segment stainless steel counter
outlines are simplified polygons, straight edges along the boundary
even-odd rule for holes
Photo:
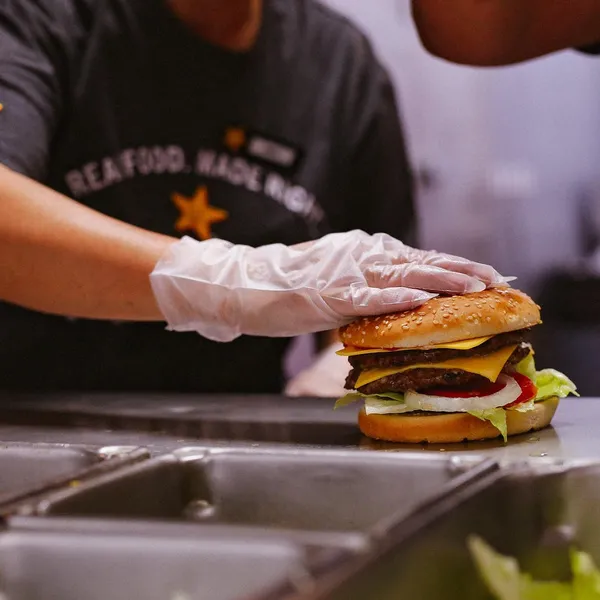
[[[45,397],[5,395],[0,398],[0,441],[48,442],[69,444],[114,445],[143,445],[153,452],[160,452],[203,441],[219,445],[265,447],[281,443],[315,447],[330,447],[371,451],[399,451],[415,453],[445,452],[458,455],[479,454],[503,463],[543,458],[560,459],[577,459],[600,458],[600,398],[570,398],[562,401],[552,427],[540,432],[518,436],[503,444],[500,440],[449,445],[399,445],[373,441],[361,436],[356,425],[356,406],[333,412],[331,401],[320,399],[292,399],[274,396],[210,397],[183,395],[66,395]]]
[[[551,429],[509,439],[451,445],[399,445],[375,442],[361,435],[356,424],[358,405],[333,412],[333,401],[269,396],[207,397],[186,395],[78,394],[45,396],[0,394],[0,448],[12,477],[0,515],[0,593],[16,600],[24,598],[202,598],[238,600],[255,588],[257,600],[360,600],[404,597],[433,599],[446,596],[445,581],[454,581],[453,562],[457,556],[465,559],[458,567],[472,585],[479,582],[466,553],[455,552],[470,533],[478,533],[493,542],[495,529],[506,531],[507,516],[498,517],[501,509],[515,519],[509,523],[533,547],[556,523],[544,521],[561,502],[580,461],[600,460],[600,398],[563,400]],[[579,514],[589,514],[597,503],[600,462],[587,468],[566,505],[586,501]],[[53,481],[47,471],[38,472],[39,459],[52,451],[56,468],[65,465],[78,471]],[[431,577],[428,566],[433,549],[448,548],[438,577]],[[22,493],[21,481],[33,477],[39,486]],[[543,505],[537,506],[542,488],[547,490]],[[593,530],[584,522],[576,532]],[[14,448],[11,442],[25,443],[25,449]],[[419,555],[418,542],[428,541]],[[410,561],[416,556],[426,557],[423,562]],[[27,446],[43,442],[57,446]],[[5,468],[3,485],[9,486]]]

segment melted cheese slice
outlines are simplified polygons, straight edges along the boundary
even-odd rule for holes
[[[396,352],[410,350],[448,349],[463,350],[469,350],[479,346],[491,339],[494,336],[487,336],[483,337],[475,338],[472,339],[434,345],[417,348],[399,348],[377,349],[364,349],[348,346],[343,349],[336,352],[339,356],[352,356],[377,353]]]
[[[491,354],[481,357],[459,358],[437,363],[428,363],[416,364],[405,367],[400,367],[380,369],[371,369],[361,372],[361,373],[354,387],[359,388],[372,382],[387,376],[396,374],[419,368],[450,369],[458,369],[480,375],[493,382],[495,382],[507,361],[517,347],[517,345],[512,345],[501,349]]]

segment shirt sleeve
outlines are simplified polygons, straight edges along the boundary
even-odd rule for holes
[[[67,23],[74,23],[73,15],[69,15],[67,10],[62,10],[69,4],[64,0],[6,0],[0,3],[0,105],[0,163],[38,180],[43,180],[46,173],[49,153],[64,107],[64,94],[67,78],[67,65],[72,52],[65,43],[68,33],[64,30]]]
[[[361,34],[353,49],[351,75],[346,96],[348,103],[347,122],[345,126],[347,132],[348,152],[343,166],[347,229],[362,229],[370,233],[385,232],[411,245],[416,244],[415,211],[412,174],[407,155],[406,145],[393,85],[386,71],[376,58],[368,41]]]

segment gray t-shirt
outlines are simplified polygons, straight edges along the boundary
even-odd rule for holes
[[[372,232],[383,231],[405,240],[414,222],[411,181],[392,85],[363,35],[345,19],[312,0],[265,0],[263,25],[255,47],[248,53],[232,53],[203,42],[170,12],[165,0],[5,0],[0,7],[0,161],[99,211],[144,228],[175,236],[216,237],[254,246],[277,242],[292,244],[335,231],[359,228]],[[152,389],[211,392],[277,392],[282,384],[281,365],[288,340],[245,337],[227,345],[212,343],[195,334],[168,333],[162,324],[113,323],[59,318],[0,304],[0,389],[88,389],[137,390]]]

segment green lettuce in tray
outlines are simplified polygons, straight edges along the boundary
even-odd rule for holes
[[[499,554],[483,540],[476,536],[470,536],[468,540],[468,547],[482,579],[487,587],[497,600],[600,600],[600,572],[589,554],[574,549],[570,549],[570,562],[573,579],[569,582],[547,581],[536,581],[528,574],[521,572],[517,559]]]

